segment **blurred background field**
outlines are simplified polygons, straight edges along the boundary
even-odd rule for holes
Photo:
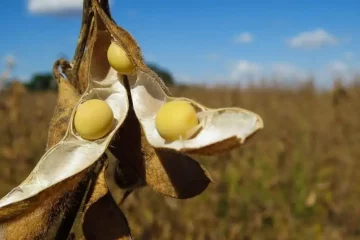
[[[130,222],[135,239],[310,239],[360,239],[360,186],[359,160],[360,155],[360,87],[355,85],[345,88],[336,85],[332,90],[318,91],[309,83],[295,89],[283,88],[279,86],[261,86],[245,88],[221,87],[208,88],[184,86],[172,86],[171,90],[174,95],[194,98],[200,102],[211,107],[237,106],[252,110],[263,117],[266,127],[241,148],[217,156],[196,158],[207,167],[215,181],[201,196],[185,201],[166,198],[147,188],[136,191],[125,203],[124,208]],[[44,152],[47,134],[47,129],[56,101],[56,91],[29,91],[20,83],[13,83],[0,93],[0,197],[23,180],[32,169]]]

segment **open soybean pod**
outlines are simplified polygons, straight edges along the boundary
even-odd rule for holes
[[[155,79],[150,75],[144,72],[139,72],[131,81],[131,91],[135,112],[145,132],[147,139],[151,145],[157,148],[167,148],[172,149],[186,153],[191,153],[208,155],[231,149],[245,142],[246,138],[250,136],[263,127],[263,121],[257,114],[241,108],[232,108],[210,109],[190,99],[184,98],[175,98],[167,95]],[[155,122],[156,116],[159,110],[165,103],[178,100],[187,102],[195,108],[199,122],[197,126],[193,130],[189,132],[189,137],[184,139],[180,138],[175,141],[168,141],[160,136],[155,127]]]
[[[263,122],[260,116],[250,111],[239,108],[232,108],[210,109],[190,99],[171,97],[167,88],[161,79],[147,67],[142,58],[140,49],[135,41],[129,33],[114,23],[105,13],[100,7],[98,3],[94,3],[103,21],[117,42],[127,51],[131,60],[137,69],[136,73],[129,76],[133,106],[137,117],[144,131],[147,140],[153,147],[173,149],[186,153],[209,154],[231,149],[245,142],[245,139],[253,134],[263,127]],[[179,139],[178,141],[168,142],[159,135],[155,126],[155,118],[158,111],[162,105],[169,101],[178,100],[176,99],[188,101],[196,108],[200,122],[198,134],[193,138],[186,140]]]
[[[70,105],[74,100],[67,96],[71,90],[71,86],[62,79],[58,80],[59,84],[59,96],[57,109],[56,109],[51,126],[54,129],[48,133],[55,135],[63,135],[62,138],[51,141],[54,137],[49,136],[50,147],[54,142],[58,142],[48,149],[25,181],[15,188],[0,200],[0,218],[3,212],[10,216],[12,207],[14,207],[14,212],[18,210],[16,206],[27,200],[26,205],[31,204],[31,198],[45,190],[81,172],[89,167],[103,155],[114,135],[125,119],[129,108],[127,93],[122,82],[122,76],[117,73],[109,64],[107,60],[106,52],[111,42],[111,36],[95,13],[95,19],[92,29],[92,33],[88,41],[86,52],[82,65],[82,77],[81,81],[86,84],[86,89],[77,101],[74,107]],[[77,132],[74,126],[74,117],[79,107],[85,102],[94,99],[99,99],[105,102],[110,108],[113,114],[114,120],[109,133],[100,139],[92,140],[88,140],[81,137]],[[60,124],[65,122],[66,131],[64,135],[60,132],[62,131]],[[69,112],[69,108],[74,110]],[[69,117],[67,113],[71,114]]]
[[[209,109],[190,99],[178,98],[187,101],[196,109],[199,120],[199,126],[195,129],[196,135],[189,139],[179,139],[175,141],[169,142],[162,138],[156,128],[155,119],[159,110],[166,102],[178,99],[171,96],[162,79],[147,67],[142,58],[140,49],[131,35],[124,29],[116,25],[100,7],[97,2],[93,0],[94,5],[104,23],[116,42],[127,52],[130,59],[136,68],[135,74],[130,75],[128,79],[130,87],[131,104],[134,115],[131,120],[125,121],[125,126],[120,129],[132,129],[124,131],[123,137],[127,135],[126,139],[131,139],[133,135],[141,134],[141,144],[135,143],[135,148],[129,144],[126,148],[114,155],[125,157],[129,151],[137,152],[139,147],[143,153],[138,157],[140,162],[136,164],[136,157],[130,155],[129,157],[146,184],[164,195],[177,198],[188,198],[197,195],[207,187],[210,177],[203,167],[186,155],[192,153],[207,155],[231,149],[243,143],[247,137],[252,135],[263,127],[263,121],[257,114],[238,108]],[[122,143],[116,145],[119,149],[126,144]],[[135,131],[136,127],[141,129]]]

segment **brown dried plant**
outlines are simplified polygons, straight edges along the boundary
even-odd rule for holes
[[[7,135],[7,139],[9,139],[9,143],[1,150],[3,154],[12,161],[15,161],[19,156],[17,149],[16,142],[17,131],[16,130],[19,123],[20,113],[20,106],[23,95],[27,92],[23,84],[17,81],[13,81],[10,85],[9,88],[4,91],[5,97],[1,103],[0,101],[0,109],[7,118],[3,120],[7,126],[9,126],[6,130],[5,134]],[[10,176],[14,176],[15,166],[10,167]]]
[[[125,30],[117,25],[111,17],[108,0],[84,0],[83,19],[77,48],[72,63],[62,59],[55,62],[53,72],[58,84],[59,93],[58,100],[50,125],[48,134],[47,151],[26,180],[0,200],[0,239],[131,239],[130,229],[120,206],[129,194],[137,188],[148,186],[165,196],[181,199],[191,198],[203,192],[211,181],[209,174],[201,165],[189,156],[189,154],[210,155],[230,150],[244,143],[246,139],[263,127],[262,119],[256,114],[240,108],[209,109],[190,99],[171,97],[169,91],[161,79],[147,67],[143,60],[140,49],[133,37]],[[154,118],[159,108],[165,103],[175,99],[186,100],[194,106],[199,114],[201,130],[192,140],[179,140],[169,143],[163,140],[156,132]],[[98,98],[105,100],[113,110],[116,124],[110,133],[102,139],[91,141],[81,138],[74,129],[73,120],[76,109],[84,101]],[[106,57],[106,52],[112,41],[117,42],[126,52],[135,69],[130,75],[118,74],[109,64]]]

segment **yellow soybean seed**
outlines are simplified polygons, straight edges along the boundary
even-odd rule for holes
[[[181,136],[184,140],[192,136],[187,136],[189,131],[198,125],[198,120],[195,109],[189,102],[180,100],[175,100],[166,103],[160,108],[156,116],[155,122],[156,128],[160,136],[166,140],[171,141],[178,140]]]
[[[135,68],[133,64],[131,62],[129,58],[123,48],[114,42],[112,42],[109,47],[107,53],[107,57],[110,64],[112,68],[114,68],[117,72],[121,73],[126,74],[133,72]]]
[[[112,110],[106,102],[102,100],[97,99],[93,99],[85,102],[80,105],[79,106],[75,114],[74,121],[74,126],[79,135],[83,138],[89,140],[94,140],[99,139],[105,136],[112,129],[113,125],[113,120],[114,118]]]

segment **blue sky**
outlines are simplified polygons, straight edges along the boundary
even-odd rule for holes
[[[342,76],[347,80],[360,71],[360,22],[360,1],[274,1],[205,0],[189,1],[112,0],[112,14],[117,23],[127,29],[138,41],[146,59],[170,70],[178,81],[190,83],[246,83],[252,81],[257,81],[262,78],[275,76],[285,82],[293,82],[313,74],[320,86],[331,86],[331,77]],[[26,81],[36,72],[49,72],[54,61],[62,55],[72,57],[76,45],[81,19],[80,9],[82,4],[79,0],[15,0],[11,1],[0,1],[0,24],[2,31],[0,39],[0,72],[4,67],[4,59],[8,56],[14,56],[16,65],[12,75]]]

